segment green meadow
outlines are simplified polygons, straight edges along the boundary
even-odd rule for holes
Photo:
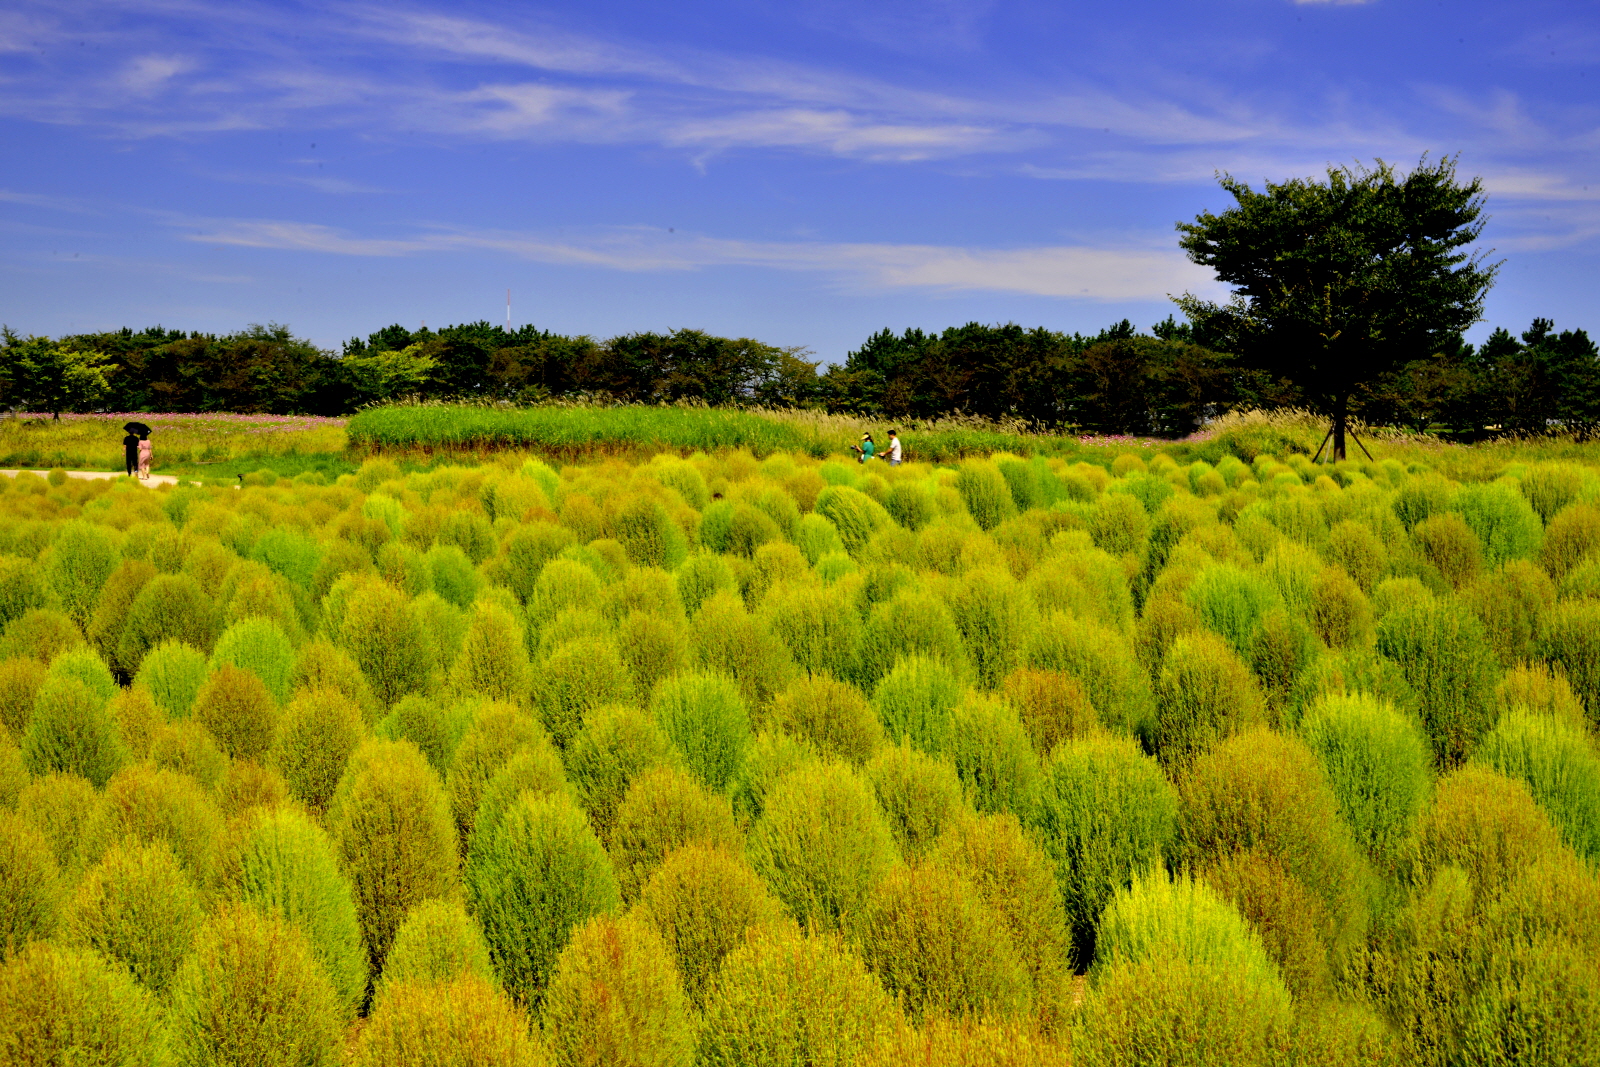
[[[889,424],[838,416],[661,408],[486,408],[377,408],[272,434],[158,428],[156,454],[204,483],[163,489],[26,474],[0,481],[0,1061],[19,1064],[758,1065],[1583,1064],[1600,1055],[1600,447],[1545,440],[1462,446],[1358,429],[1373,457],[1313,464],[1325,427],[1296,414],[1233,417],[1182,443],[1075,438],[962,420],[901,425],[908,463],[853,463],[847,445]],[[117,468],[121,439],[63,421],[0,428],[10,465]]]

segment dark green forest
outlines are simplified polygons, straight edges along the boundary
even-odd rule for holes
[[[340,415],[366,404],[413,396],[522,403],[577,397],[635,403],[698,401],[713,405],[803,406],[908,419],[958,414],[1024,420],[1041,428],[1177,436],[1191,432],[1203,419],[1235,407],[1268,408],[1305,402],[1295,383],[1226,353],[1191,325],[1170,317],[1144,333],[1125,320],[1091,336],[1007,324],[876,332],[839,364],[824,368],[805,351],[686,329],[597,339],[524,327],[514,331],[484,322],[412,331],[395,324],[327,352],[276,324],[223,335],[156,328],[32,339],[8,331],[0,348],[0,400],[16,410],[192,411]],[[1368,423],[1475,438],[1498,432],[1540,433],[1558,429],[1588,437],[1600,424],[1600,353],[1586,332],[1539,319],[1518,335],[1499,328],[1479,347],[1452,336],[1448,343],[1364,384],[1351,401],[1357,415]]]

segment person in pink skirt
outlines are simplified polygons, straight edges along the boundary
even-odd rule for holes
[[[153,454],[153,446],[147,435],[141,435],[138,446],[138,467],[139,477],[143,480],[149,479],[151,462]]]

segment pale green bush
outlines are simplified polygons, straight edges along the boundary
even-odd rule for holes
[[[127,753],[115,721],[104,701],[88,686],[75,678],[46,678],[38,690],[32,714],[21,745],[25,765],[32,774],[41,775],[56,771],[81,775],[98,786],[103,786],[127,760]]]
[[[164,843],[145,846],[114,847],[84,875],[66,912],[63,940],[88,948],[126,969],[145,989],[163,995],[189,951],[205,915],[201,895]]]
[[[374,1008],[379,1006],[388,990],[400,986],[422,986],[446,984],[468,974],[495,987],[498,983],[483,935],[474,919],[466,914],[461,903],[455,900],[429,899],[413,907],[398,930],[382,975],[378,978],[373,995]]]
[[[0,810],[0,960],[12,957],[31,941],[49,938],[54,934],[61,917],[63,893],[70,887],[63,884],[50,843],[22,817],[10,811]]]
[[[809,675],[794,682],[775,699],[769,718],[775,727],[810,742],[822,753],[860,766],[884,744],[883,726],[867,701],[855,687],[825,675]]]
[[[943,752],[949,743],[953,713],[965,693],[965,688],[958,674],[943,663],[922,657],[908,657],[900,662],[875,688],[872,703],[884,728],[887,739],[895,744],[907,738],[914,747],[933,753]]]
[[[476,974],[463,974],[450,981],[434,983],[397,983],[380,1002],[361,1031],[353,1061],[359,1067],[543,1067],[550,1062],[542,1046],[530,1035],[528,1019],[516,1005]]]
[[[138,763],[119,772],[106,785],[103,799],[85,830],[81,856],[86,863],[96,863],[111,847],[165,842],[196,885],[203,890],[211,887],[225,824],[217,803],[195,779],[180,773]]]
[[[653,767],[675,765],[679,759],[654,717],[632,705],[613,704],[600,706],[591,713],[583,730],[565,751],[566,768],[595,830],[603,842],[609,841],[615,814],[633,780],[642,772]]]
[[[209,672],[208,659],[196,649],[177,641],[167,641],[153,648],[146,656],[137,675],[137,683],[148,688],[168,717],[177,718],[189,715],[195,699]]]
[[[224,663],[252,673],[261,680],[280,706],[289,699],[296,656],[293,646],[282,630],[274,622],[261,618],[248,618],[229,627],[218,639],[209,664],[214,671]]]
[[[695,842],[740,852],[743,838],[727,797],[711,793],[692,776],[674,767],[655,767],[636,776],[616,811],[608,846],[624,901],[632,902],[661,861],[673,850]]]
[[[749,713],[736,685],[726,676],[691,674],[677,676],[661,684],[651,701],[651,710],[663,734],[681,755],[684,764],[713,792],[725,792],[740,772],[751,734]]]
[[[223,752],[232,758],[258,760],[266,756],[273,742],[282,713],[267,687],[257,675],[228,663],[222,663],[214,669],[197,695],[193,709],[193,719],[208,730]]]

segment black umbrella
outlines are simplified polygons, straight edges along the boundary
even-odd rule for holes
[[[148,425],[138,422],[132,422],[125,424],[124,429],[129,433],[142,436],[150,434],[153,430]]]

